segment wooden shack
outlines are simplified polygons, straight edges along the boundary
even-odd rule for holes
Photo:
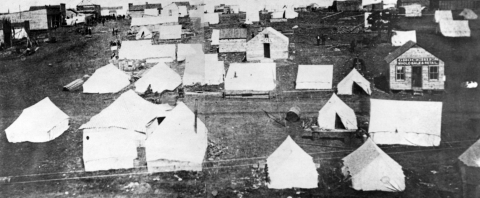
[[[391,53],[384,59],[387,62],[389,70],[388,77],[390,90],[411,90],[415,91],[432,90],[444,90],[445,76],[444,72],[445,70],[445,66],[444,62],[412,41],[408,41],[408,42]]]
[[[143,17],[145,9],[153,9],[155,8],[159,10],[159,11],[162,10],[162,6],[160,3],[156,4],[150,4],[147,2],[146,4],[140,5],[134,5],[133,3],[129,3],[128,6],[128,13],[132,18]]]
[[[284,35],[271,27],[267,27],[250,40],[247,43],[247,60],[249,61],[256,60],[260,60],[268,58],[273,59],[287,59],[288,57],[289,38]]]
[[[247,29],[241,28],[235,28],[231,29],[220,29],[219,38],[219,52],[223,53],[224,52],[245,52],[246,50]]]
[[[77,7],[76,6],[78,12],[84,14],[91,14],[93,15],[95,19],[99,19],[101,16],[101,6],[96,4],[91,3],[89,0],[84,0],[78,4]]]
[[[29,20],[29,26],[32,31],[42,30],[46,30],[60,26],[66,14],[65,4],[60,5],[44,6],[32,6],[29,11],[25,11],[1,15],[0,18],[8,18],[14,23],[22,23]]]

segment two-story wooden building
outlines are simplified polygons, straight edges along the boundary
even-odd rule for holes
[[[387,62],[389,70],[388,77],[390,90],[412,90],[416,92],[426,90],[444,90],[445,78],[445,66],[444,62],[412,41],[408,41],[408,42],[391,53],[383,59]]]
[[[96,4],[91,3],[91,1],[89,0],[84,0],[78,4],[77,7],[76,6],[78,12],[84,14],[91,14],[93,15],[95,19],[99,19],[101,16],[101,6]]]

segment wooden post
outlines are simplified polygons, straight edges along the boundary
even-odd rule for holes
[[[194,111],[195,117],[194,125],[195,133],[197,133],[197,125],[198,109],[198,99],[195,99],[195,107]]]

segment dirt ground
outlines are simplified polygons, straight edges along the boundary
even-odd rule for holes
[[[45,97],[49,97],[61,109],[72,118],[70,129],[56,139],[47,143],[8,143],[4,132],[0,136],[0,176],[12,176],[10,183],[0,183],[0,194],[7,197],[211,197],[214,190],[218,192],[217,197],[319,197],[460,197],[461,191],[460,176],[457,167],[457,157],[478,139],[480,127],[478,123],[480,108],[478,104],[480,93],[477,89],[462,89],[459,83],[468,80],[479,81],[478,61],[480,56],[479,33],[480,21],[471,21],[472,37],[459,39],[446,38],[436,33],[432,15],[411,19],[401,19],[398,24],[401,30],[417,30],[417,43],[446,63],[447,87],[445,93],[416,96],[406,93],[390,94],[375,90],[371,96],[360,95],[340,96],[356,113],[360,120],[369,120],[369,98],[435,101],[443,101],[442,130],[442,144],[437,148],[424,148],[401,146],[382,146],[381,148],[402,166],[406,177],[406,191],[399,193],[371,192],[358,192],[349,187],[350,181],[344,181],[339,172],[342,158],[360,146],[360,141],[348,146],[337,140],[312,140],[307,138],[298,124],[289,124],[285,127],[266,115],[264,110],[280,120],[293,105],[301,108],[303,120],[314,119],[333,92],[291,92],[299,64],[334,64],[334,86],[348,73],[353,57],[358,54],[365,60],[370,77],[380,76],[386,72],[386,64],[383,58],[394,49],[385,38],[374,47],[359,46],[356,53],[351,53],[342,45],[350,43],[352,38],[371,34],[332,34],[332,28],[326,28],[318,25],[318,19],[330,15],[326,13],[300,13],[300,17],[285,23],[265,23],[279,30],[287,30],[298,24],[298,31],[289,37],[294,44],[295,59],[276,61],[278,78],[277,97],[273,99],[227,99],[204,95],[187,95],[183,101],[193,110],[195,98],[199,101],[199,115],[209,130],[209,140],[226,147],[225,152],[219,159],[205,161],[204,171],[196,173],[186,172],[147,174],[145,169],[100,171],[92,173],[83,172],[82,149],[82,131],[78,130],[79,126],[113,102],[121,94],[83,94],[79,91],[63,93],[62,86],[86,74],[92,74],[95,69],[107,64],[110,53],[108,43],[113,37],[109,31],[113,26],[125,33],[130,22],[126,21],[109,22],[95,27],[93,37],[88,39],[71,32],[72,28],[60,28],[54,33],[59,42],[52,44],[42,44],[39,51],[25,60],[5,57],[0,57],[0,131],[4,131],[20,114],[23,109],[34,104]],[[255,164],[263,160],[277,148],[287,135],[291,135],[297,143],[319,163],[319,188],[310,190],[270,190],[263,185]],[[357,23],[363,19],[343,20],[348,16],[355,16],[359,13],[345,13],[324,20],[326,25],[338,23],[347,25]],[[243,27],[238,22],[243,16],[231,16],[215,27]],[[327,45],[338,46],[329,48],[315,45],[315,35],[325,32],[330,36]],[[220,54],[227,69],[231,60],[238,61],[239,54]],[[199,34],[205,37],[205,46],[212,28],[206,26]],[[176,71],[182,71],[183,64],[173,64]]]

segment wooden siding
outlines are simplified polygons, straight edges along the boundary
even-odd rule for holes
[[[448,0],[450,1],[439,1],[439,9],[444,10],[463,10],[464,8],[475,9],[479,8],[480,6],[480,1],[462,0],[454,1]]]
[[[245,52],[246,50],[246,39],[225,39],[219,41],[219,52]]]
[[[47,13],[47,9],[42,9],[44,10],[29,11],[18,13],[14,13],[3,15],[0,16],[0,17],[4,17],[9,18],[15,23],[27,21],[29,21],[30,25],[30,30],[46,30],[50,27],[51,27],[48,22]]]
[[[405,66],[405,80],[401,81],[396,81],[396,72],[397,60],[401,58],[434,58],[439,60],[439,65],[422,65],[422,88],[425,90],[444,90],[444,82],[442,79],[445,77],[444,70],[445,65],[443,61],[439,59],[422,48],[416,47],[410,49],[398,57],[393,60],[389,65],[389,81],[390,81],[389,85],[391,90],[412,90],[412,66]],[[439,66],[439,76],[438,80],[429,80],[429,76],[428,69],[429,66]]]
[[[264,43],[270,43],[270,59],[288,59],[288,53],[289,41],[282,37],[281,37],[276,33],[270,32],[267,28],[265,30],[258,34],[253,38],[247,42],[247,59],[248,61],[264,59]],[[265,40],[264,35],[268,33],[269,38]],[[282,33],[277,33],[280,34]]]

